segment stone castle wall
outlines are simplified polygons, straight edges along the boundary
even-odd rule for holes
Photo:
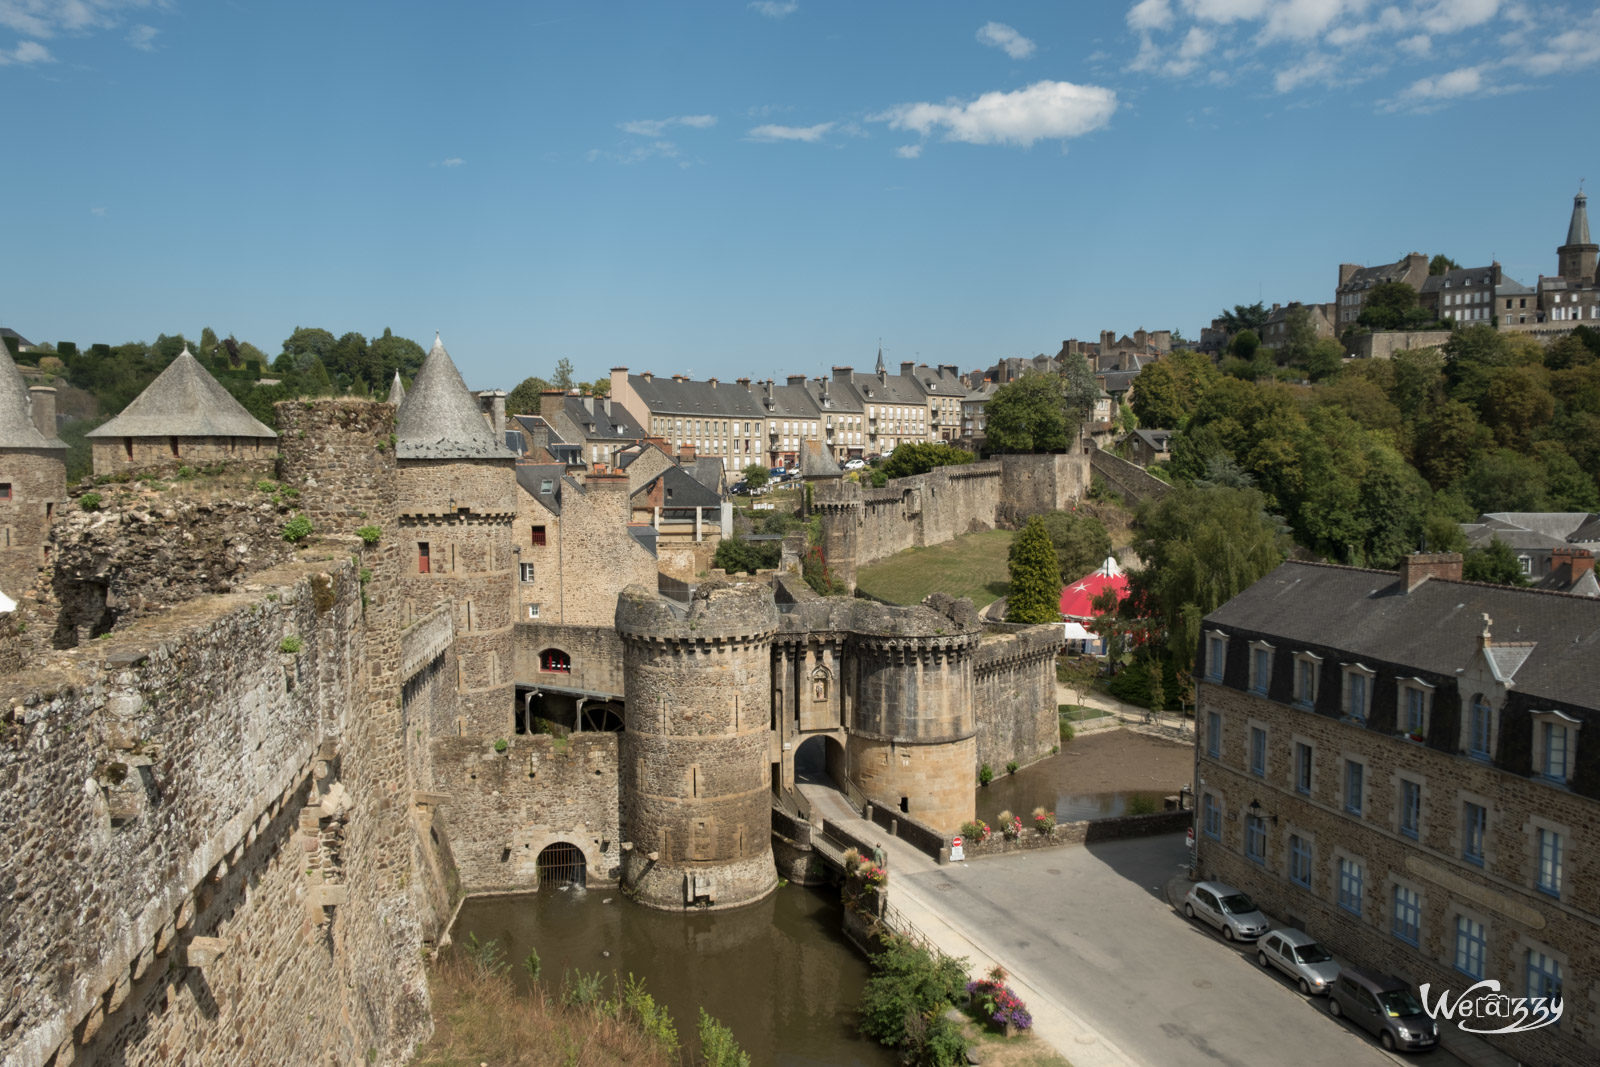
[[[546,735],[507,736],[505,751],[496,751],[495,739],[441,737],[432,742],[436,789],[450,798],[442,806],[442,830],[448,838],[464,892],[486,892],[538,888],[537,860],[541,850],[559,841],[576,845],[585,853],[590,881],[616,881],[621,861],[618,784],[618,733],[585,733],[557,739]]]
[[[1057,626],[989,626],[973,655],[974,702],[977,733],[976,763],[998,769],[1013,759],[1024,764],[1049,754],[1059,743],[1059,721],[1055,682],[1055,656],[1060,644],[1060,632]]]
[[[372,723],[357,712],[367,706],[351,656],[363,654],[360,583],[348,562],[314,562],[259,574],[260,594],[204,598],[57,657],[51,670],[25,672],[0,681],[7,722],[0,733],[0,803],[9,813],[0,850],[7,854],[0,917],[7,949],[0,957],[0,1056],[19,1065],[72,1060],[165,1063],[178,1047],[195,1063],[357,1061],[398,1061],[428,1028],[426,988],[420,971],[421,910],[408,888],[405,814],[376,783],[399,776]],[[281,651],[288,636],[301,639],[298,653]]]
[[[59,450],[0,449],[0,482],[9,486],[9,492],[0,498],[0,591],[19,603],[32,590],[47,559],[46,549],[52,516],[66,499],[64,453]]]
[[[225,462],[240,469],[265,472],[272,469],[278,450],[278,441],[268,438],[209,437],[162,437],[158,438],[133,438],[93,439],[91,443],[92,465],[96,475],[168,470],[182,466],[197,467]]]
[[[541,681],[554,685],[619,696],[624,693],[622,640],[613,626],[558,626],[539,623],[518,623],[514,629],[515,666],[517,682],[526,686],[538,686]],[[549,649],[558,649],[568,654],[571,672],[561,673],[541,671],[540,653]]]
[[[1095,450],[1090,457],[1093,476],[1100,479],[1123,498],[1131,507],[1145,501],[1159,499],[1171,491],[1171,486],[1150,474],[1141,467],[1104,450]]]

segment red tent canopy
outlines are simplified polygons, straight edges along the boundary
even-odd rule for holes
[[[1062,589],[1059,605],[1061,614],[1067,618],[1087,620],[1093,618],[1097,614],[1091,606],[1092,601],[1108,587],[1116,590],[1119,601],[1128,597],[1128,580],[1123,573],[1108,575],[1102,570],[1087,576]]]

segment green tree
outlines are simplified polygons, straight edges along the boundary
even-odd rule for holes
[[[1007,600],[1007,620],[1026,623],[1047,623],[1060,621],[1060,598],[1062,585],[1058,560],[1048,532],[1042,519],[1035,515],[1014,538],[1008,560],[1010,579]]]
[[[726,571],[730,574],[741,572],[754,573],[758,570],[775,568],[781,559],[781,541],[749,541],[734,536],[720,540],[714,556],[713,565]]]
[[[1191,670],[1201,619],[1280,564],[1288,548],[1276,521],[1266,513],[1264,496],[1254,489],[1211,489],[1179,488],[1160,499],[1141,506],[1136,519],[1134,549],[1146,566],[1130,575],[1131,609],[1152,616],[1164,633],[1175,668]]]
[[[1416,461],[1420,470],[1434,488],[1443,488],[1454,483],[1464,476],[1478,458],[1493,446],[1493,433],[1479,421],[1475,411],[1466,404],[1452,400],[1441,405],[1419,426],[1415,445]]]
[[[1220,376],[1208,357],[1189,351],[1176,351],[1143,367],[1134,380],[1131,391],[1131,405],[1140,425],[1145,427],[1175,429],[1180,427],[1194,408],[1202,391]]]
[[[738,1044],[731,1030],[706,1012],[703,1006],[699,1008],[699,1021],[697,1030],[702,1056],[706,1067],[751,1067],[751,1058]]]
[[[563,357],[557,362],[552,381],[552,388],[556,388],[566,392],[570,391],[574,386],[573,367],[571,361],[567,357]]]
[[[977,457],[972,453],[948,444],[927,442],[905,442],[896,447],[892,455],[883,462],[882,469],[887,478],[897,478],[926,473],[936,467],[971,463]]]
[[[1505,449],[1493,449],[1480,454],[1462,479],[1461,486],[1472,508],[1478,513],[1501,511],[1547,511],[1547,476],[1544,464],[1537,458]]]
[[[1261,301],[1251,305],[1235,305],[1232,311],[1224,310],[1219,317],[1224,329],[1232,335],[1245,330],[1258,331],[1265,325],[1270,313]]]
[[[1079,423],[1075,415],[1069,412],[1062,379],[1056,375],[1027,374],[997,389],[985,407],[987,446],[993,452],[1022,453],[1064,452],[1076,437]]]
[[[1463,577],[1468,580],[1515,586],[1526,586],[1528,582],[1521,569],[1520,563],[1513,549],[1495,536],[1487,547],[1468,549],[1463,562]]]
[[[309,353],[320,357],[326,357],[336,343],[334,336],[326,329],[296,327],[290,337],[284,340],[282,347],[284,353],[297,354]]]
[[[1307,376],[1314,382],[1321,382],[1336,376],[1344,368],[1344,348],[1339,342],[1331,338],[1320,338],[1313,342],[1304,361]]]
[[[426,357],[426,352],[421,345],[410,339],[394,335],[391,329],[386,326],[381,337],[371,339],[369,349],[372,356],[379,364],[375,389],[386,397],[389,384],[397,372],[408,382],[415,377]]]
[[[611,381],[609,377],[603,377],[592,382],[586,387],[586,391],[597,397],[605,396],[609,396],[611,392]]]
[[[1460,269],[1460,265],[1451,258],[1441,253],[1433,256],[1429,263],[1429,276],[1441,276],[1452,270]]]
[[[535,376],[526,378],[507,395],[506,408],[508,414],[539,414],[541,410],[541,394],[551,389],[550,383],[543,379]]]
[[[1286,339],[1278,355],[1283,363],[1298,366],[1306,366],[1311,356],[1313,347],[1319,340],[1310,310],[1301,304],[1295,303],[1288,308],[1285,315]]]
[[[1055,511],[1039,516],[1052,543],[1057,559],[1060,584],[1065,585],[1095,570],[1112,553],[1111,539],[1104,526],[1098,519],[1086,513],[1066,511]]]
[[[743,468],[742,474],[749,487],[753,489],[758,489],[766,485],[770,477],[769,468],[760,463],[752,463]]]
[[[904,1049],[913,1055],[909,1062],[920,1062],[915,1056],[918,1050],[910,1047],[914,1034],[911,1029],[925,1019],[940,1014],[966,991],[966,960],[937,955],[901,936],[889,936],[883,951],[872,957],[873,974],[866,983],[860,1004],[859,1023],[861,1032],[887,1046]]]
[[[1432,316],[1419,306],[1417,291],[1405,282],[1380,282],[1369,289],[1357,322],[1360,326],[1373,330],[1405,330],[1418,329],[1432,321]]]
[[[1251,362],[1260,346],[1260,339],[1255,330],[1245,329],[1234,335],[1229,348],[1230,354],[1247,363]]]

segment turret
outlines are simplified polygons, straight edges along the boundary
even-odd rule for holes
[[[1586,195],[1580,191],[1575,197],[1566,242],[1558,248],[1558,275],[1570,281],[1588,283],[1594,279],[1600,247],[1591,241],[1586,208]]]
[[[626,727],[622,736],[620,785],[624,884],[640,903],[662,909],[734,907],[762,898],[777,886],[770,837],[770,767],[768,756],[772,678],[771,643],[780,623],[771,588],[755,583],[702,585],[687,610],[658,596],[654,589],[631,585],[620,595],[614,623],[623,642]]]
[[[45,558],[45,547],[55,508],[66,498],[65,463],[66,445],[55,436],[52,390],[36,390],[32,397],[8,351],[0,344],[0,592],[17,602],[32,585]]]

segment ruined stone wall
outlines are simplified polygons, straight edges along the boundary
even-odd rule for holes
[[[8,487],[0,496],[0,591],[19,603],[35,585],[40,569],[47,560],[47,543],[52,516],[66,498],[64,454],[61,450],[0,449],[0,484]]]
[[[768,748],[771,681],[770,644],[779,622],[770,587],[763,584],[701,586],[687,612],[659,597],[653,587],[630,587],[618,602],[616,626],[624,642],[626,717],[621,756],[622,833],[635,846],[624,861],[624,878],[641,903],[660,908],[683,908],[700,901],[721,909],[764,897],[777,884],[771,850]]]
[[[1089,456],[1080,451],[1074,453],[1019,455],[1007,455],[999,457],[1003,470],[1003,497],[1000,504],[999,524],[1021,526],[1029,516],[1066,508],[1086,494],[1090,485]]]
[[[167,470],[183,466],[197,467],[225,463],[247,470],[265,472],[272,469],[278,450],[278,441],[270,438],[200,437],[161,437],[157,438],[130,438],[92,439],[91,446],[93,471],[97,475]]]
[[[1091,465],[1094,477],[1099,478],[1131,506],[1150,500],[1159,499],[1171,491],[1171,486],[1134,464],[1102,449],[1091,453]]]
[[[449,797],[440,807],[441,832],[448,838],[463,892],[538,889],[537,858],[546,847],[559,841],[574,844],[584,852],[589,882],[616,882],[621,861],[618,785],[618,733],[583,733],[560,739],[545,735],[508,735],[504,751],[496,751],[496,739],[443,737],[434,740],[432,757],[437,791]]]
[[[372,718],[359,660],[373,651],[363,640],[360,582],[348,561],[324,560],[258,574],[261,594],[203,598],[56,658],[51,668],[0,679],[0,807],[12,814],[0,827],[0,939],[0,1054],[8,1063],[85,1062],[167,1063],[178,1049],[193,1063],[401,1061],[430,1024],[419,956],[421,925],[412,892],[405,801],[394,796],[398,753],[381,742],[385,724]]]
[[[542,681],[552,685],[620,696],[624,693],[622,640],[613,626],[558,626],[539,623],[520,623],[515,627],[516,677],[519,684],[536,687]],[[558,649],[568,654],[571,672],[556,673],[540,670],[540,653],[549,649]]]
[[[705,579],[712,567],[720,537],[714,525],[706,531],[706,539],[699,542],[688,540],[661,540],[657,542],[656,568],[663,574],[690,583]]]
[[[300,490],[299,507],[319,532],[354,535],[361,526],[377,526],[384,537],[396,540],[397,474],[394,458],[394,405],[375,401],[342,399],[335,401],[292,401],[275,406],[280,433],[278,476],[284,485]]]
[[[974,702],[977,735],[976,761],[999,769],[1012,759],[1025,764],[1049,754],[1059,743],[1059,721],[1055,677],[1055,655],[1060,645],[1060,627],[1048,626],[990,626],[973,655]]]

